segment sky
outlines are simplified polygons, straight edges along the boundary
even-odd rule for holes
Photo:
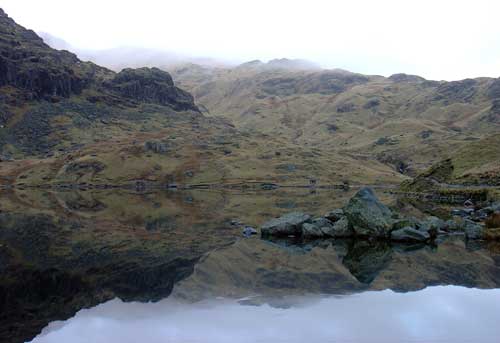
[[[346,0],[342,1],[330,0],[254,0],[250,1],[228,0],[140,0],[91,0],[79,1],[57,0],[0,0],[0,7],[19,23],[38,32],[45,32],[62,39],[79,49],[108,49],[120,47],[136,47],[168,51],[187,56],[213,58],[234,62],[243,62],[256,59],[267,60],[275,58],[299,58],[311,60],[326,68],[340,68],[366,74],[389,75],[400,72],[419,75],[429,79],[452,80],[481,76],[500,77],[500,26],[498,22],[500,0]]]

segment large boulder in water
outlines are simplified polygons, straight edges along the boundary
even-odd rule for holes
[[[302,235],[302,224],[310,221],[311,216],[303,213],[297,212],[293,212],[285,215],[281,217],[273,219],[267,222],[261,226],[261,232],[263,236],[279,236],[298,235]]]
[[[392,213],[390,209],[379,201],[370,188],[363,188],[354,196],[344,208],[344,212],[348,220],[350,225],[354,231],[355,235],[360,236],[387,238],[389,235],[393,224]]]

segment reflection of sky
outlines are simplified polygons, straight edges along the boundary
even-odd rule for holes
[[[216,300],[195,304],[184,304],[168,299],[155,303],[124,303],[119,300],[113,300],[89,310],[83,310],[67,321],[52,323],[32,342],[41,343],[102,343],[125,343],[146,342],[150,343],[189,342],[218,343],[233,342],[375,342],[500,342],[500,307],[500,290],[480,290],[449,286],[429,288],[418,292],[401,294],[390,291],[372,292],[339,298],[331,297],[292,300],[298,305],[285,309],[266,306],[243,306],[233,300]]]

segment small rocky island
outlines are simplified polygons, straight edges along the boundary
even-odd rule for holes
[[[459,210],[455,211],[453,218],[446,221],[437,217],[430,216],[420,220],[413,217],[406,217],[381,203],[370,188],[363,188],[354,195],[343,209],[336,209],[321,217],[314,218],[306,213],[295,212],[270,220],[261,226],[261,237],[287,237],[292,236],[307,239],[336,238],[351,238],[389,240],[397,242],[420,243],[430,243],[445,235],[461,235],[470,240],[489,239],[493,240],[500,238],[500,229],[494,226],[500,216],[500,203],[494,203],[487,207],[476,209]],[[485,222],[494,224],[485,226]]]

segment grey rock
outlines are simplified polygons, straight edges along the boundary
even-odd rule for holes
[[[420,222],[418,229],[420,231],[426,232],[432,237],[430,238],[434,238],[438,235],[447,233],[444,230],[446,226],[446,222],[439,218],[433,216],[426,218],[424,221]]]
[[[464,230],[464,226],[463,219],[458,217],[457,216],[457,220],[453,219],[447,220],[443,229],[444,230],[450,232],[463,232]]]
[[[243,235],[247,237],[249,237],[249,236],[257,234],[257,230],[252,227],[248,226],[246,226],[243,231]]]
[[[381,237],[388,237],[393,224],[392,213],[390,209],[379,201],[370,188],[363,188],[355,195],[343,209],[345,213],[350,225],[353,229],[355,234],[360,236]]]
[[[319,227],[332,227],[333,225],[332,221],[328,220],[327,218],[319,217],[317,218],[312,219],[311,223]]]
[[[339,220],[345,216],[344,211],[341,209],[335,209],[325,214],[324,217],[329,220],[333,222],[335,222]]]
[[[333,228],[329,231],[326,233],[330,236],[336,238],[346,238],[351,237],[355,234],[354,233],[352,229],[349,225],[349,223],[346,217],[344,217],[334,223]]]
[[[151,151],[155,153],[162,154],[166,153],[168,151],[168,147],[166,143],[155,141],[147,141],[144,146],[146,151]]]
[[[302,236],[305,238],[320,238],[325,236],[320,226],[310,223],[304,223],[302,226]]]
[[[483,239],[484,237],[484,232],[485,230],[483,226],[470,220],[464,220],[464,227],[465,235],[467,239],[472,240]]]
[[[405,227],[391,232],[391,240],[401,242],[423,242],[427,241],[431,238],[428,232],[420,231],[411,227]]]
[[[398,230],[406,227],[410,227],[416,229],[420,226],[420,222],[415,218],[414,217],[410,217],[408,218],[400,219],[394,222],[393,226],[392,227],[393,230]]]
[[[302,224],[310,221],[311,216],[303,213],[297,212],[292,212],[281,217],[273,219],[269,221],[262,225],[261,230],[263,236],[278,236],[299,235],[302,233],[301,230]]]
[[[467,217],[471,215],[474,211],[473,209],[455,209],[451,211],[451,215],[456,216],[463,217]]]

